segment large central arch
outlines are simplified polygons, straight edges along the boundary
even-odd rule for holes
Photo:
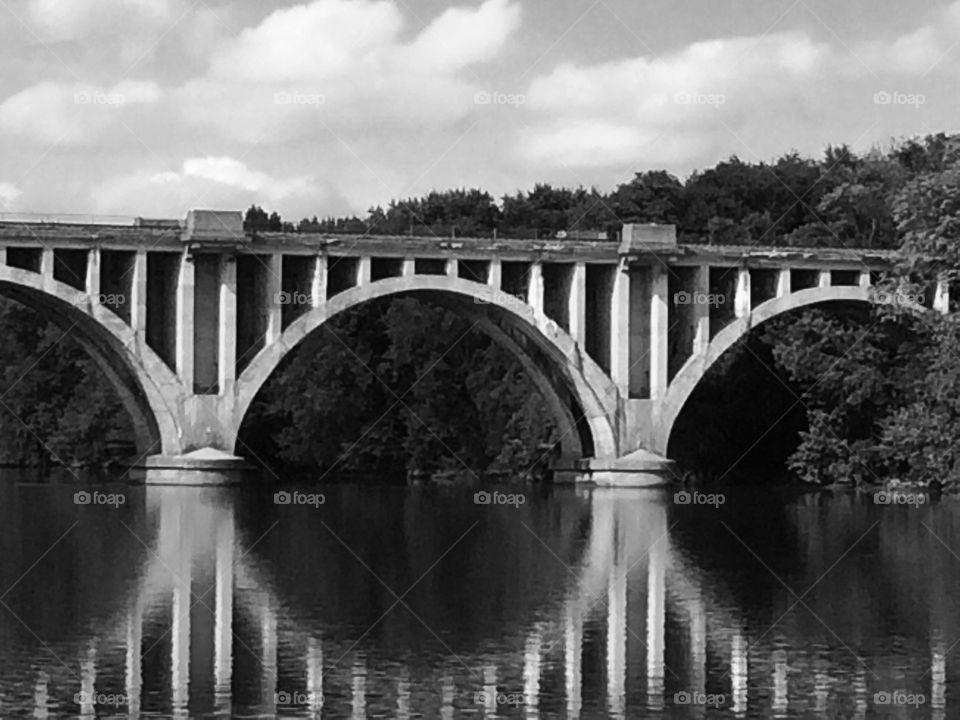
[[[715,336],[702,354],[693,356],[683,365],[671,382],[663,402],[656,408],[653,426],[652,450],[665,456],[674,425],[688,399],[713,365],[730,349],[753,329],[762,323],[785,313],[812,306],[842,303],[873,304],[874,288],[858,286],[826,286],[805,289],[765,301],[752,310],[749,314],[730,323]],[[923,310],[920,305],[911,305],[912,309]]]
[[[435,275],[413,275],[389,278],[358,286],[338,294],[296,319],[275,342],[261,350],[237,380],[233,412],[235,437],[254,398],[285,357],[307,337],[336,315],[368,301],[393,296],[413,296],[428,299],[472,320],[518,358],[544,396],[560,429],[563,452],[573,458],[577,453],[590,452],[597,457],[616,457],[618,448],[617,424],[619,397],[616,387],[598,365],[553,321],[520,300],[501,292],[492,292],[490,286],[456,277]]]

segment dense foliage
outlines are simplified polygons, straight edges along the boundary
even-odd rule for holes
[[[819,161],[790,153],[770,163],[748,163],[733,157],[682,181],[664,171],[644,171],[609,192],[539,186],[498,200],[482,190],[449,190],[369,209],[365,217],[305,219],[293,224],[254,205],[246,217],[248,231],[558,237],[598,232],[613,238],[623,222],[675,223],[682,243],[900,248],[900,261],[887,281],[892,290],[929,296],[938,276],[955,281],[960,268],[960,169],[958,138],[937,135],[858,155],[845,146],[828,148]],[[670,450],[679,459],[709,468],[715,476],[730,474],[762,458],[789,456],[788,466],[801,478],[814,483],[873,482],[894,478],[925,483],[955,483],[960,455],[954,447],[960,426],[960,333],[955,313],[944,316],[894,304],[869,310],[828,307],[770,321],[724,359],[690,401],[678,423]],[[398,474],[468,467],[476,472],[535,467],[555,435],[542,402],[517,363],[507,353],[450,312],[405,298],[373,303],[339,317],[292,354],[254,404],[241,435],[251,454],[293,469]],[[22,307],[0,304],[4,385],[0,392],[4,459],[17,461],[101,459],[106,436],[129,434],[117,402],[82,351]]]

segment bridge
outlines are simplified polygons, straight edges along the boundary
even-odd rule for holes
[[[255,396],[288,353],[337,314],[379,297],[414,296],[438,304],[471,320],[516,356],[545,398],[560,431],[558,468],[606,485],[635,482],[639,473],[664,469],[671,430],[687,399],[716,360],[754,327],[783,313],[818,304],[877,302],[874,284],[893,259],[891,252],[826,248],[771,248],[678,244],[674,226],[625,225],[619,242],[575,239],[522,240],[244,232],[241,212],[194,210],[183,221],[138,219],[127,225],[0,221],[0,292],[33,308],[75,336],[116,388],[134,423],[138,450],[147,466],[157,468],[227,468],[243,463],[238,431]],[[936,310],[948,311],[950,287],[942,281],[928,299]]]

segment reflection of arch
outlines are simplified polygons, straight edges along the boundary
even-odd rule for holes
[[[0,265],[0,293],[25,305],[65,330],[71,332],[71,336],[93,359],[117,392],[134,425],[138,453],[144,454],[155,452],[178,453],[180,436],[176,413],[181,383],[145,342],[137,342],[136,333],[110,310],[98,305],[92,306],[84,293],[65,284],[26,270]]]
[[[873,288],[854,286],[827,286],[802,290],[769,300],[759,305],[748,315],[733,321],[719,332],[708,345],[705,353],[690,357],[673,379],[655,420],[652,451],[666,454],[673,426],[683,407],[695,389],[715,362],[728,350],[758,325],[779,315],[795,310],[819,304],[843,302],[870,303]]]
[[[425,297],[467,316],[479,316],[485,329],[492,330],[491,322],[500,329],[491,333],[496,340],[508,339],[507,348],[517,353],[527,370],[532,372],[538,385],[559,380],[564,389],[575,401],[579,414],[566,404],[567,410],[561,411],[563,392],[557,389],[546,395],[548,404],[556,411],[561,433],[567,433],[569,440],[563,451],[570,453],[578,442],[585,451],[592,442],[594,454],[599,457],[617,455],[616,426],[618,393],[612,382],[594,361],[563,330],[541,313],[503,293],[492,293],[489,286],[455,277],[416,275],[384,279],[344,291],[300,317],[285,330],[279,340],[263,349],[238,378],[234,422],[238,429],[254,397],[287,354],[310,334],[335,315],[369,300],[395,295],[408,295]],[[578,415],[585,417],[589,443],[579,439],[573,442]],[[546,359],[550,372],[537,360],[538,356]]]

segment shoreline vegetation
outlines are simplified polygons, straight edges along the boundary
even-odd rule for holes
[[[703,484],[759,481],[783,475],[810,485],[880,487],[891,481],[955,493],[960,485],[960,325],[957,313],[919,312],[904,301],[856,309],[816,308],[767,321],[720,361],[690,399],[674,431],[669,454]],[[858,155],[845,146],[828,147],[819,161],[792,152],[770,163],[748,163],[733,157],[682,181],[663,171],[643,171],[610,192],[540,186],[499,200],[480,190],[449,190],[370,209],[365,217],[306,219],[293,223],[255,206],[246,213],[246,229],[262,231],[563,238],[587,233],[612,235],[624,222],[676,224],[681,243],[898,249],[898,262],[883,282],[894,298],[923,296],[929,306],[938,277],[955,284],[960,270],[960,137],[938,134]],[[455,478],[465,466],[479,474],[543,476],[556,435],[546,408],[517,361],[466,321],[444,310],[405,297],[372,302],[335,318],[312,336],[280,367],[253,404],[241,430],[241,445],[251,459],[284,474],[378,475],[406,483],[409,478]],[[133,432],[115,392],[65,330],[13,301],[0,299],[2,390],[0,394],[0,464],[101,466]]]

